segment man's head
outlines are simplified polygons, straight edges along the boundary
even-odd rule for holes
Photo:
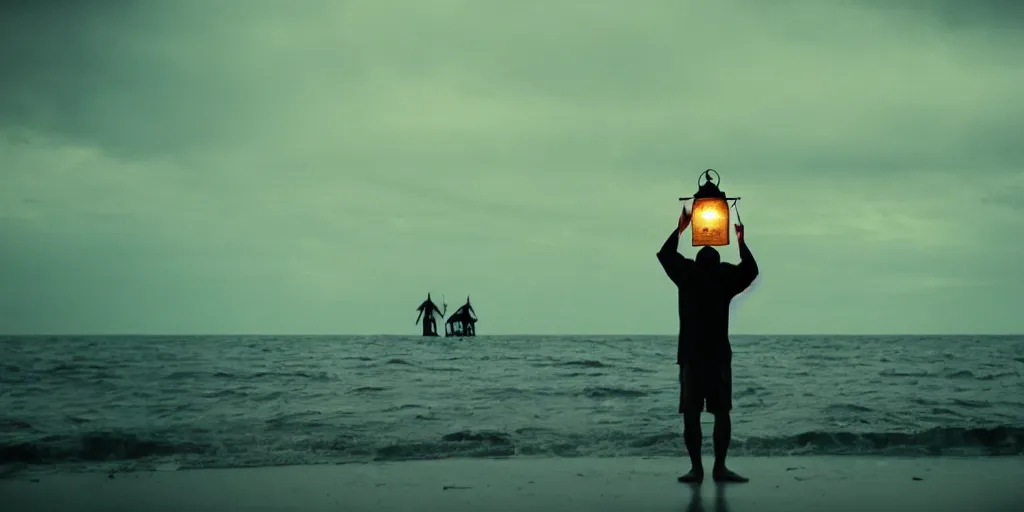
[[[710,246],[704,246],[697,253],[695,260],[698,265],[705,266],[715,266],[721,262],[721,258],[719,252],[714,248]]]

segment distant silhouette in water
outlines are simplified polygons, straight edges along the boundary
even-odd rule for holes
[[[438,308],[432,301],[429,292],[427,299],[416,308],[419,312],[416,322],[417,324],[423,319],[422,330],[422,336],[438,336],[436,325],[435,313],[444,318],[448,304],[444,304],[444,311]]]
[[[446,336],[472,337],[475,336],[475,324],[478,320],[470,302],[468,295],[467,300],[465,304],[459,307],[449,318],[446,323]]]
[[[709,246],[702,247],[693,261],[678,253],[679,236],[689,226],[691,213],[684,207],[679,222],[657,254],[658,259],[669,278],[676,284],[678,291],[680,329],[677,352],[680,388],[679,412],[684,418],[684,439],[691,462],[691,470],[677,480],[686,483],[701,483],[704,476],[701,454],[702,437],[700,419],[706,403],[707,411],[715,416],[713,439],[715,460],[712,476],[717,482],[744,482],[748,480],[726,468],[725,460],[731,437],[732,380],[731,369],[732,352],[728,337],[729,309],[731,300],[750,286],[759,273],[757,264],[745,241],[743,224],[735,225],[741,261],[738,265],[723,263],[717,250]]]

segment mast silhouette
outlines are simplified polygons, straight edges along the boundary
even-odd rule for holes
[[[476,335],[475,328],[475,324],[478,320],[471,304],[469,296],[467,296],[466,303],[458,308],[449,318],[446,323],[446,336],[473,337]]]
[[[432,301],[429,291],[427,299],[416,308],[419,314],[416,320],[416,325],[423,319],[422,330],[422,336],[438,336],[435,314],[439,315],[442,319],[446,313],[447,303],[444,304],[444,311],[438,308],[436,304]]]

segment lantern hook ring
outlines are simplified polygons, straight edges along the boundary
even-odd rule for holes
[[[720,176],[718,172],[713,169],[706,169],[698,178],[698,187],[702,186],[701,178],[705,178],[705,183],[709,183],[712,182],[711,173],[714,173],[717,178],[714,183],[716,186],[720,184]]]

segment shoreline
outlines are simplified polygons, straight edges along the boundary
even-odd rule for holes
[[[173,461],[157,462],[147,462],[139,467],[128,467],[140,461],[135,460],[123,461],[64,463],[45,464],[16,462],[0,464],[0,480],[21,480],[68,475],[122,475],[129,476],[135,474],[198,471],[257,470],[279,468],[312,468],[326,466],[342,466],[409,464],[463,462],[514,461],[569,460],[585,459],[598,461],[627,459],[663,462],[672,461],[687,462],[686,453],[677,456],[657,455],[583,455],[563,456],[546,454],[534,455],[501,455],[482,457],[464,456],[451,456],[432,458],[379,459],[286,463],[278,464],[220,465],[191,467],[187,464]],[[980,460],[1016,458],[1024,460],[1024,453],[970,454],[857,453],[801,453],[797,454],[744,454],[730,455],[728,460],[795,459],[826,459],[903,460]],[[702,454],[706,463],[713,458],[713,451],[707,448]]]
[[[1009,512],[1012,505],[1024,503],[1024,456],[973,457],[963,456],[905,457],[865,456],[731,456],[728,466],[751,479],[750,483],[717,485],[709,477],[700,487],[677,483],[675,478],[689,467],[684,457],[446,459],[423,461],[390,461],[336,464],[114,473],[59,473],[23,478],[17,476],[0,479],[0,491],[7,511],[62,510],[150,510],[156,512],[176,510],[289,510],[302,511],[439,510],[468,511],[501,510],[702,510],[708,507],[731,512],[778,510],[794,512],[830,509],[857,511],[967,510]],[[705,468],[709,470],[712,458],[704,457]]]
[[[121,461],[65,463],[31,463],[15,462],[0,464],[0,480],[59,475],[120,474],[153,473],[196,471],[257,470],[263,469],[332,466],[377,465],[461,462],[567,460],[588,459],[597,461],[626,459],[656,461],[688,461],[685,452],[675,456],[661,455],[553,455],[549,454],[529,455],[453,456],[399,459],[379,459],[239,465],[189,467],[185,464],[172,461],[158,462],[148,462],[146,466],[135,468],[124,467],[140,461],[135,460]],[[892,453],[823,453],[759,454],[731,454],[727,460],[796,459],[816,459],[915,460],[981,460],[1015,458],[1024,459],[1024,453],[1004,453],[990,454],[972,453],[962,454]],[[713,458],[713,452],[709,447],[701,452],[706,462]],[[93,463],[93,467],[83,467]]]

